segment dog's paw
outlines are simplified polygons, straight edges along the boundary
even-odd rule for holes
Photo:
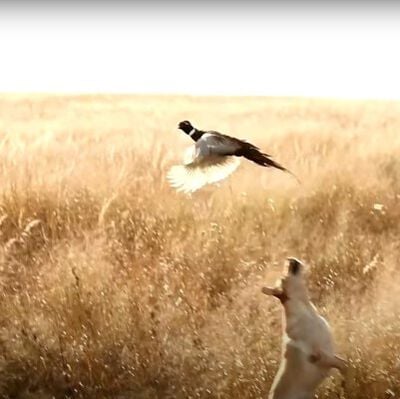
[[[335,355],[334,358],[333,367],[336,368],[344,375],[348,369],[348,362],[343,358],[337,355]]]

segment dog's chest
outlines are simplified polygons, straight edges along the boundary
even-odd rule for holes
[[[289,340],[291,340],[295,342],[303,352],[310,354],[315,346],[323,348],[329,352],[333,349],[333,345],[332,338],[329,327],[325,320],[315,311],[314,307],[300,303],[293,303],[290,308],[286,309],[285,316],[285,323],[286,325],[285,332]]]
[[[301,303],[294,302],[290,304],[285,313],[286,325],[286,332],[290,338],[295,338],[299,335],[303,335],[306,329],[306,333],[315,326],[316,322],[316,316],[314,312],[307,306]]]

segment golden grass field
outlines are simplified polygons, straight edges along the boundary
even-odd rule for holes
[[[333,328],[339,353],[349,360],[350,368],[344,381],[336,371],[318,390],[318,399],[370,399],[400,396],[400,103],[390,102],[258,98],[145,96],[44,96],[4,95],[0,97],[0,270],[0,397],[9,399],[92,398],[134,399],[233,398],[265,398],[279,363],[281,339],[281,304],[259,292],[264,283],[273,284],[287,255],[303,259],[310,267],[309,285],[312,299]],[[289,175],[245,162],[228,180],[189,196],[172,191],[164,178],[169,167],[181,161],[183,150],[192,143],[177,127],[179,120],[188,119],[201,128],[218,130],[254,142],[299,176],[301,186]]]

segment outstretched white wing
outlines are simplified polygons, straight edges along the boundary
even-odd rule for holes
[[[187,150],[184,157],[184,165],[173,166],[168,173],[167,177],[171,185],[179,191],[189,193],[197,190],[205,185],[217,182],[225,178],[237,168],[240,162],[239,159],[229,155],[233,154],[239,148],[239,144],[234,140],[226,136],[210,133],[205,133],[195,144],[195,145]]]
[[[177,165],[172,167],[169,171],[167,177],[172,187],[176,188],[178,191],[182,191],[186,193],[190,193],[199,189],[205,185],[217,182],[225,178],[236,170],[240,162],[238,158],[227,156],[217,156],[209,156],[201,159],[197,157],[193,162],[185,165]]]

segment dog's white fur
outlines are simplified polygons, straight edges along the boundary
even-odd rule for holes
[[[335,355],[332,333],[326,320],[319,315],[314,305],[310,302],[306,285],[304,265],[295,258],[289,258],[285,274],[275,287],[263,287],[262,292],[267,295],[271,295],[279,298],[284,308],[283,319],[283,334],[282,357],[280,367],[272,385],[268,399],[312,399],[315,391],[318,386],[328,375],[331,368],[338,368],[342,373],[347,365],[344,360]]]

